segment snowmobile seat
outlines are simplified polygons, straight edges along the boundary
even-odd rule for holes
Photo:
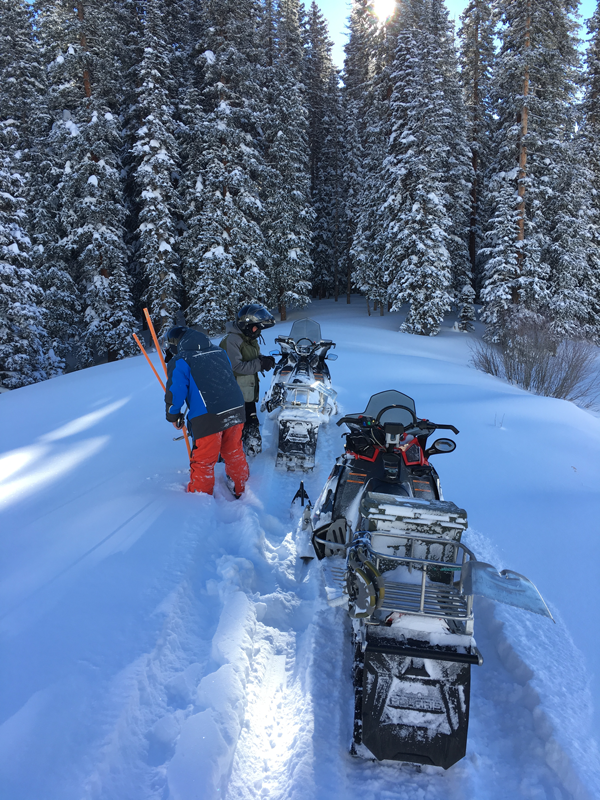
[[[377,479],[371,479],[368,484],[367,491],[371,492],[375,492],[379,494],[386,494],[399,497],[412,497],[405,484],[392,483]]]

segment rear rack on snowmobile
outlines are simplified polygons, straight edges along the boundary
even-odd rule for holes
[[[462,567],[469,560],[476,560],[474,555],[464,544],[454,541],[451,545],[455,555],[452,561],[406,556],[393,556],[388,553],[377,552],[371,547],[366,548],[369,560],[382,574],[385,586],[385,594],[381,610],[413,615],[421,615],[465,622],[465,632],[471,634],[473,626],[473,595],[463,593]],[[415,568],[421,572],[421,579],[419,583],[410,583],[386,580],[385,575],[395,566],[407,566],[410,572]],[[449,542],[434,537],[403,532],[402,538],[411,539],[411,550],[416,543],[447,547]],[[343,591],[345,586],[346,564],[330,564],[331,575],[338,587]],[[461,572],[458,582],[441,582],[446,575],[452,580],[454,573]],[[437,576],[432,578],[432,571],[437,571]],[[398,539],[397,535],[389,534],[391,538]],[[369,536],[368,532],[356,534]],[[378,531],[377,536],[387,535]],[[463,556],[458,560],[460,552]]]
[[[285,395],[280,404],[281,409],[297,410],[306,410],[324,414],[329,399],[335,400],[337,393],[333,390],[323,385],[318,381],[311,383],[289,383],[282,381],[281,385]],[[310,397],[313,393],[318,394],[318,400],[315,402],[310,402]]]

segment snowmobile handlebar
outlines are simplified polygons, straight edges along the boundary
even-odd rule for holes
[[[326,350],[336,346],[332,340],[324,340],[314,341],[306,337],[297,340],[290,336],[279,336],[275,339],[275,343],[280,344],[284,344],[292,348],[300,355],[306,355],[306,353],[300,353],[297,346],[304,347],[303,342],[307,342],[311,349],[310,354],[314,353],[319,348]]]
[[[352,425],[356,427],[371,429],[375,428],[384,429],[384,423],[380,423],[380,418],[384,411],[394,408],[398,408],[401,406],[389,406],[381,411],[376,418],[369,417],[364,415],[351,416],[343,417],[336,422],[337,426],[344,424]],[[417,432],[430,434],[439,429],[442,430],[446,429],[450,430],[456,434],[459,434],[459,430],[455,426],[446,424],[438,424],[425,420],[417,420],[416,417],[413,425],[404,426],[404,433],[413,433]]]

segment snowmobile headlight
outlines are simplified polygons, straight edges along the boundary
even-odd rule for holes
[[[404,453],[405,459],[406,464],[420,464],[421,460],[421,449],[418,443],[416,441],[410,445]]]

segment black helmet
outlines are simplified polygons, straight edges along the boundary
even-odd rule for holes
[[[178,345],[183,335],[187,332],[188,328],[184,326],[174,326],[169,329],[166,335],[166,340],[167,348],[173,355],[177,354]]]
[[[244,305],[237,313],[237,326],[244,334],[250,338],[258,338],[264,329],[272,327],[275,323],[275,319],[264,306],[257,304]],[[254,326],[257,330],[253,331]]]

